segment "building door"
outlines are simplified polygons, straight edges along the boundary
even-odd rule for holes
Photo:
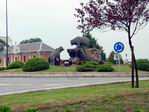
[[[15,62],[17,62],[18,61],[16,56],[15,58]]]

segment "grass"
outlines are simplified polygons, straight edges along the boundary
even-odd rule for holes
[[[48,70],[38,71],[41,72],[76,72],[76,66],[70,66],[66,67],[62,66],[51,66]],[[13,73],[17,72],[18,73],[22,73],[23,72],[22,68],[17,68],[19,69],[9,69],[2,71],[0,71],[1,72],[9,72]]]
[[[8,69],[3,72],[17,72],[18,73],[23,72],[22,68],[19,68],[15,69]]]
[[[51,66],[48,70],[40,71],[41,72],[50,73],[55,72],[53,73],[60,72],[78,72],[76,70],[76,66],[74,65],[72,66],[65,67],[63,66]],[[121,72],[130,73],[131,71],[131,67],[130,69],[129,65],[115,65],[111,66],[115,69],[114,70],[113,72]],[[8,72],[14,73],[18,72],[16,73],[21,73],[24,71],[20,68],[16,69],[9,69],[4,71],[0,71],[1,72]],[[140,71],[138,72],[142,72],[144,71]]]
[[[7,96],[0,96],[0,105],[6,105],[10,106],[13,110],[17,111],[20,110],[25,110],[28,108],[38,108],[42,110],[42,112],[148,112],[149,108],[149,80],[147,81],[141,81],[140,83],[141,87],[138,89],[134,89],[130,88],[130,83],[123,83],[111,84],[101,85],[86,87],[71,88],[55,90],[44,91],[29,93],[19,94]],[[46,109],[49,108],[51,109]]]
[[[127,72],[127,73],[131,72],[131,69],[129,65],[113,65],[112,67],[114,68],[114,72]]]
[[[40,71],[38,72],[47,72],[45,73],[49,72],[47,73],[52,72],[76,72],[76,66],[70,66],[66,67],[60,66],[51,66],[48,70]],[[23,72],[22,68],[17,68],[19,69],[8,69],[4,71],[0,71],[1,72],[6,72],[17,73],[15,72],[19,73],[22,73]]]
[[[112,66],[114,69],[113,73],[114,72],[121,72],[130,73],[131,71],[130,65],[114,65]],[[145,71],[137,70],[140,72],[145,72]],[[146,71],[146,72],[147,72],[148,71]]]
[[[48,72],[76,72],[76,66],[70,66],[66,67],[60,66],[51,66],[49,70],[48,68]]]

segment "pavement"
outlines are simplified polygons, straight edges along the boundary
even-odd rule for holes
[[[120,82],[130,81],[132,79],[129,77],[58,77],[60,78],[54,77],[28,77],[22,78],[24,77],[0,77],[0,95],[6,95],[22,93],[26,92],[30,92],[44,90],[56,89],[72,87],[76,87],[92,85],[101,84],[113,83]],[[149,80],[149,77],[140,77],[140,80]]]

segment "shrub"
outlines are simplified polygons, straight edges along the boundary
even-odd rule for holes
[[[137,65],[139,70],[148,71],[149,71],[149,60],[145,59],[141,59],[137,60]]]
[[[7,106],[0,106],[0,112],[11,112],[11,108]]]
[[[72,110],[68,109],[66,109],[62,112],[72,112]]]
[[[82,72],[95,71],[96,71],[96,70],[98,63],[96,62],[90,61],[88,61],[80,65],[76,68],[77,71]]]
[[[29,60],[25,63],[25,64],[23,68],[23,71],[29,72],[38,71],[45,70],[49,68],[49,64],[48,61],[45,60],[41,58],[34,58]]]
[[[113,71],[113,69],[111,65],[112,64],[100,64],[97,62],[90,61],[86,62],[82,64],[76,68],[78,70],[76,71],[83,72],[93,71],[104,72],[109,72]]]
[[[22,68],[23,68],[24,64],[23,62],[15,62],[13,63],[8,66],[8,70],[9,69]]]
[[[112,66],[109,64],[101,64],[103,65],[98,65],[97,67],[97,71],[100,72],[112,72],[113,70]]]
[[[4,67],[0,67],[0,71],[3,71],[7,68]]]
[[[24,112],[38,112],[38,110],[36,109],[29,109]]]

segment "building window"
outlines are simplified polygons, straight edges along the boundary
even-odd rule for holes
[[[23,57],[24,62],[26,62],[26,56]]]

